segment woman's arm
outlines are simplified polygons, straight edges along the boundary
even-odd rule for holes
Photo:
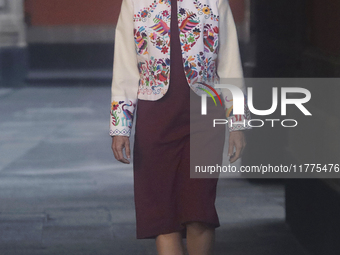
[[[133,9],[133,5],[132,0],[123,0],[121,7],[121,11],[119,16],[115,34],[114,62],[113,67],[113,75],[111,93],[110,129],[110,134],[112,137],[112,143],[111,147],[115,157],[119,161],[123,163],[130,163],[128,159],[130,158],[130,145],[129,138],[131,131],[134,113],[137,100],[137,94],[139,79],[139,73],[137,65],[137,61],[134,38]],[[124,156],[123,149],[125,149],[126,159]]]
[[[122,0],[121,10],[115,32],[114,62],[113,67],[113,74],[111,94],[110,130],[110,136],[130,136],[131,132],[133,117],[137,100],[137,93],[139,81],[140,78],[137,63],[137,57],[134,39],[133,6],[132,0]]]
[[[239,87],[246,96],[246,90],[243,79],[243,72],[239,49],[237,33],[235,24],[228,0],[219,0],[219,49],[218,56],[217,71],[221,84],[232,84]],[[226,116],[228,119],[229,125],[232,121],[233,126],[229,126],[229,131],[243,130],[252,128],[248,124],[248,120],[250,120],[250,112],[247,106],[246,99],[244,104],[245,108],[244,114],[235,116],[232,110],[233,104],[231,92],[227,89],[222,89],[222,93],[226,109]],[[241,124],[234,124],[238,122]]]
[[[246,90],[243,79],[243,72],[239,49],[237,33],[235,24],[228,0],[219,0],[219,49],[218,56],[217,71],[221,84],[233,84],[240,88],[246,96]],[[233,104],[231,92],[227,89],[222,89],[222,93],[226,110],[226,117],[228,118],[229,132],[230,130],[228,152],[230,164],[234,162],[241,156],[246,144],[246,139],[243,130],[250,129],[252,128],[248,125],[248,120],[250,120],[250,115],[245,96],[244,109],[244,114],[235,116],[233,113]],[[231,122],[234,124],[231,126]],[[237,124],[238,122],[242,124]]]

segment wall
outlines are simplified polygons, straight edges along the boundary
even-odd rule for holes
[[[24,22],[23,7],[23,0],[0,0],[0,87],[7,86],[17,86],[22,83],[25,76],[26,65],[25,56],[26,38]]]
[[[47,26],[70,25],[91,25],[112,24],[116,23],[119,13],[121,0],[47,0],[26,0],[25,7],[26,12],[29,16],[31,26]]]
[[[81,24],[85,25],[94,24],[115,24],[118,18],[120,8],[121,0],[96,0],[94,5],[94,0],[48,0],[50,1],[42,0],[25,0],[25,11],[29,14],[31,19],[30,21],[32,26],[51,25],[49,26],[58,25],[64,25]],[[242,22],[245,17],[244,11],[245,5],[245,0],[230,0],[230,5],[233,10],[234,17],[236,22]]]
[[[29,61],[29,70],[28,79],[32,81],[55,77],[63,78],[72,76],[75,81],[80,77],[88,77],[89,74],[93,74],[96,79],[104,77],[108,81],[111,79],[114,36],[115,27],[120,11],[121,0],[25,0],[25,13],[27,25],[27,34]],[[247,35],[247,24],[244,12],[245,2],[250,0],[229,0],[234,13],[235,20],[237,21],[241,39],[246,41]]]
[[[339,28],[340,20],[340,1],[327,0],[319,1],[313,0],[308,2],[308,9],[309,33],[309,38],[311,46],[316,47],[320,49],[326,53],[331,54],[340,55],[340,32]]]
[[[25,29],[23,19],[24,19],[23,12],[23,0],[1,0],[0,3],[0,47],[22,47],[26,46],[25,35]]]
[[[28,25],[28,43],[76,43],[109,42],[113,42],[113,31],[119,15],[121,0],[47,0],[25,0],[25,8],[26,18]],[[231,7],[240,32],[240,39],[245,38],[246,29],[245,28],[245,0],[230,0]]]

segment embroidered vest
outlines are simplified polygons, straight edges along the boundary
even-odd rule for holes
[[[170,34],[171,0],[133,0],[134,8],[134,34],[140,78],[138,93],[138,98],[146,100],[156,100],[162,97],[166,92],[169,86],[170,71]],[[178,22],[185,74],[189,85],[199,96],[203,91],[195,87],[196,82],[201,82],[211,85],[218,82],[218,77],[216,71],[216,63],[218,47],[218,21],[219,17],[218,12],[218,0],[178,0]]]

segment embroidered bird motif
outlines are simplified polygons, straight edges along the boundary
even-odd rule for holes
[[[185,62],[184,67],[186,75],[187,78],[191,80],[192,80],[197,77],[198,73],[195,69],[196,69],[196,64],[194,62],[190,62],[191,60],[195,60],[191,57],[188,57],[190,58],[186,61]]]
[[[163,82],[167,80],[168,78],[167,70],[165,69],[163,69],[157,76],[158,80],[162,81]]]
[[[133,106],[132,100],[131,102],[130,100],[130,104],[124,104],[122,107],[122,109],[126,119],[129,120],[131,120],[132,122],[133,117],[133,113],[127,109],[124,108],[127,106]]]
[[[215,39],[215,35],[218,34],[218,27],[211,28],[211,26],[209,25],[205,27],[206,31],[204,31],[204,44],[212,53],[214,50],[214,46],[216,41]]]
[[[183,33],[185,33],[191,30],[198,25],[199,21],[192,19],[197,15],[195,14],[191,12],[192,13],[188,13],[186,18],[183,20],[179,28],[179,30]]]
[[[140,54],[145,50],[147,49],[147,45],[148,45],[146,38],[147,40],[147,34],[144,32],[145,28],[143,27],[137,32],[135,32],[135,41],[138,49],[138,53]],[[145,51],[144,54],[146,54],[149,52]]]
[[[162,19],[160,15],[158,15],[154,18],[154,22],[157,23],[153,26],[151,26],[152,29],[164,36],[165,35],[166,35],[170,33],[170,29],[166,22],[162,20]]]

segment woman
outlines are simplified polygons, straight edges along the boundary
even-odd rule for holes
[[[221,128],[216,135],[204,138],[209,131],[209,125],[197,125],[200,129],[194,132],[200,139],[191,140],[190,120],[200,119],[198,112],[190,111],[192,104],[199,107],[201,91],[199,84],[206,84],[208,89],[223,78],[242,78],[242,72],[235,26],[229,5],[227,0],[123,0],[120,15],[116,29],[110,128],[112,139],[112,148],[115,158],[123,163],[129,163],[130,153],[129,139],[136,105],[137,111],[134,153],[134,183],[137,229],[137,238],[155,238],[159,255],[184,254],[182,237],[187,237],[187,248],[190,255],[212,254],[215,228],[220,226],[214,203],[216,195],[217,178],[203,179],[190,178],[190,154],[198,155],[197,158],[207,158],[206,154],[202,154],[202,147],[209,150],[209,143],[222,148],[224,143],[224,132]],[[242,129],[249,129],[247,125],[229,125],[229,153],[231,163],[240,157],[245,145],[245,138]],[[233,116],[229,91],[222,90],[225,108],[214,107],[212,101],[207,102],[211,118],[227,118],[232,121],[250,119],[248,108],[244,115]],[[208,159],[221,163],[221,154]],[[190,141],[197,141],[197,146],[190,146]]]

